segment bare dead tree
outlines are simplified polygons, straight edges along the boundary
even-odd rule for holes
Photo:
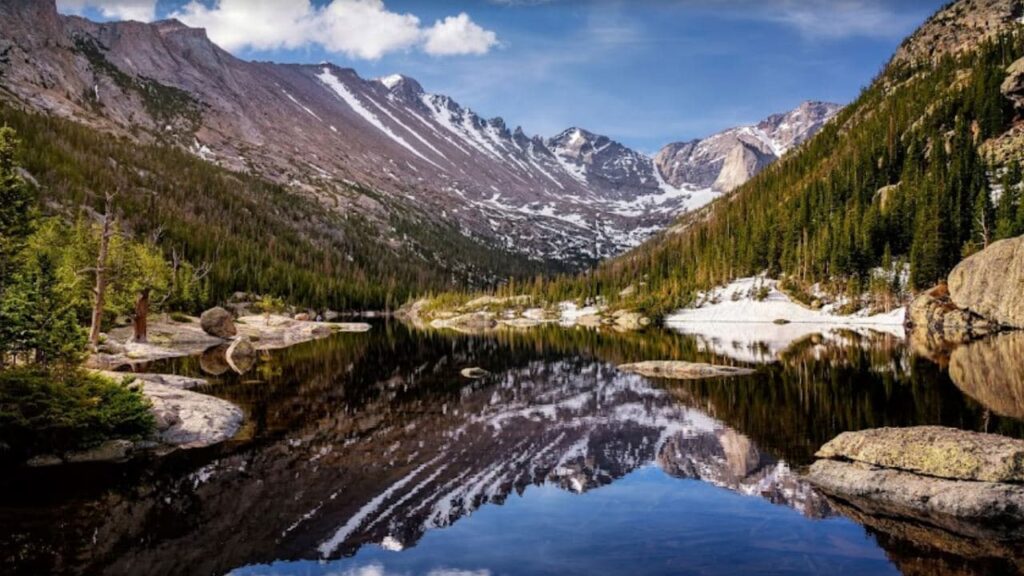
[[[105,207],[101,222],[102,230],[96,265],[94,269],[95,279],[95,285],[93,291],[93,304],[89,337],[89,345],[94,351],[98,346],[105,303],[106,292],[108,281],[108,259],[110,240],[115,235],[114,225],[114,213],[113,206],[117,193],[108,191],[105,195]]]

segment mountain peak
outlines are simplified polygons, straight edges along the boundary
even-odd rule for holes
[[[405,75],[397,73],[375,79],[375,81],[384,86],[390,93],[405,99],[409,101],[418,100],[424,93],[422,86],[414,79]]]

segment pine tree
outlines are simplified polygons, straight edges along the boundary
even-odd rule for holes
[[[20,251],[32,229],[32,224],[36,216],[34,204],[35,200],[34,194],[18,173],[15,161],[15,150],[19,142],[12,128],[0,127],[0,295],[4,289],[4,285],[13,272],[13,260]]]
[[[0,305],[0,356],[19,357],[24,361],[56,367],[72,367],[81,359],[87,341],[85,331],[79,326],[73,305],[73,299],[63,290],[56,271],[57,266],[49,253],[40,252],[28,255],[20,269],[13,276]]]

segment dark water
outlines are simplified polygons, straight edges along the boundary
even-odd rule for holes
[[[1024,551],[1010,545],[978,542],[889,518],[871,518],[817,493],[799,477],[818,447],[842,431],[889,425],[940,424],[1023,437],[1020,368],[1006,362],[1023,348],[1020,339],[1004,340],[961,356],[917,357],[899,337],[841,332],[803,337],[784,345],[740,345],[664,331],[622,335],[553,328],[488,336],[414,333],[397,324],[380,323],[369,334],[346,334],[264,355],[247,374],[222,373],[203,391],[235,401],[247,411],[248,424],[238,438],[222,446],[123,465],[6,471],[0,481],[0,572],[14,574],[330,574],[335,575],[670,574],[1011,574],[1024,567]],[[757,366],[755,376],[687,382],[654,381],[616,371],[616,364],[647,359],[681,359]],[[213,357],[156,363],[146,370],[194,374],[224,369]],[[476,381],[460,377],[460,369],[485,367],[492,375]]]

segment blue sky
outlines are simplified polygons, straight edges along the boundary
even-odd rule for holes
[[[808,99],[848,103],[875,76],[904,37],[941,5],[945,0],[452,0],[448,1],[382,0],[257,0],[69,0],[58,0],[61,10],[100,19],[180,17],[189,24],[207,27],[213,39],[241,58],[290,62],[331,62],[354,68],[366,78],[401,72],[419,80],[429,92],[448,94],[486,117],[502,116],[510,126],[522,125],[527,132],[549,136],[573,125],[608,135],[642,151],[653,152],[668,142],[704,136],[728,127],[754,122],[771,113],[787,110]]]

